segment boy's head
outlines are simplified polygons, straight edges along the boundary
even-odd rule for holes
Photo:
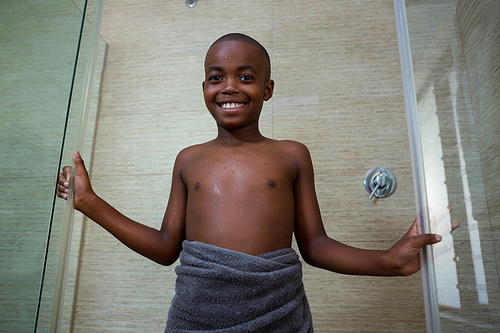
[[[270,99],[273,93],[274,83],[270,78],[270,62],[267,52],[260,43],[245,35],[232,33],[224,36],[215,41],[207,52],[205,60],[205,79],[202,84],[205,103],[209,111],[220,126],[234,129],[246,127],[251,124],[258,125],[258,120],[264,102]]]

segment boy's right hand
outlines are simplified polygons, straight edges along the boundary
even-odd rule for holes
[[[88,173],[85,167],[84,162],[79,152],[75,151],[73,155],[73,160],[76,166],[76,172],[74,186],[75,190],[74,201],[74,209],[80,210],[82,204],[89,195],[94,195],[89,178]],[[58,196],[66,200],[69,192],[69,187],[71,171],[71,166],[65,166],[60,174],[59,174],[57,190],[57,196]]]

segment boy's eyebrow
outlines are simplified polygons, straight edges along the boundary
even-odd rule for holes
[[[238,70],[243,70],[248,69],[254,72],[254,73],[258,73],[257,72],[253,66],[249,65],[246,65],[238,67]]]
[[[222,71],[222,67],[212,66],[207,69],[207,73],[211,71]]]

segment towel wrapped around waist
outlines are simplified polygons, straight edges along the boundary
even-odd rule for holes
[[[165,332],[305,332],[313,332],[311,314],[302,283],[302,266],[297,254],[291,247],[257,256],[250,255],[199,242],[184,241],[180,259],[180,265],[176,267],[177,278],[176,283],[176,293],[171,303]]]

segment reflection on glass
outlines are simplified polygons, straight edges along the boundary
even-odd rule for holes
[[[439,221],[435,218],[443,208],[449,205],[446,183],[441,140],[439,136],[439,123],[436,111],[436,105],[435,96],[433,92],[434,87],[430,86],[418,103],[419,120],[421,132],[423,151],[425,162],[425,169],[429,207],[433,232],[437,232],[441,234],[445,234],[450,225],[451,221],[449,214]],[[454,261],[455,254],[453,248],[453,236],[448,233],[439,244],[435,245],[434,251],[435,257],[436,275],[442,277],[437,280],[438,296],[439,304],[460,308],[460,299],[457,287],[458,283],[456,265]]]
[[[467,219],[466,223],[469,233],[475,278],[478,301],[481,304],[488,304],[488,299],[484,268],[481,247],[478,222],[473,216],[472,198],[469,183],[461,136],[457,110],[457,103],[458,85],[456,72],[452,70],[449,75],[448,80],[450,88],[450,95],[452,104],[453,118],[457,139],[457,147],[461,173],[465,207]]]

